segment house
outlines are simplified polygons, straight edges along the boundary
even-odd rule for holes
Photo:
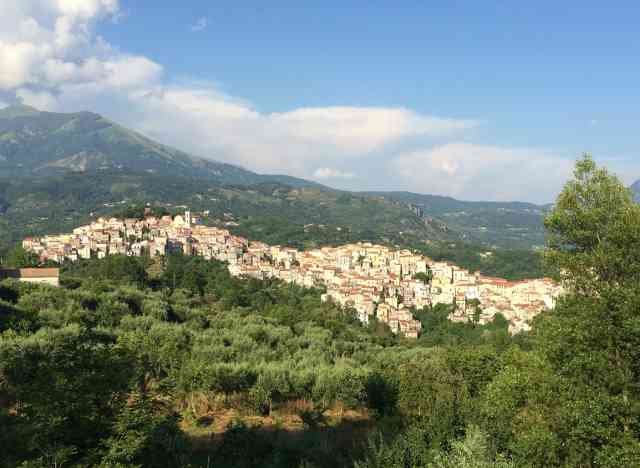
[[[277,278],[306,287],[326,287],[322,301],[331,300],[341,306],[354,308],[362,322],[367,323],[374,313],[396,333],[415,338],[421,332],[421,323],[412,316],[411,308],[419,309],[434,304],[456,304],[457,310],[449,317],[455,321],[467,321],[475,308],[467,309],[467,301],[479,301],[481,323],[488,323],[498,313],[504,316],[513,331],[525,329],[529,320],[543,309],[552,309],[562,289],[551,280],[542,279],[511,282],[504,279],[486,277],[477,272],[471,272],[447,262],[438,262],[406,249],[395,249],[366,242],[302,251],[293,248],[263,243],[232,235],[228,230],[199,224],[191,212],[186,211],[183,216],[122,220],[101,218],[89,225],[76,228],[73,233],[23,239],[23,247],[44,260],[60,262],[95,256],[102,258],[109,254],[163,256],[170,252],[180,252],[228,262],[227,268],[233,276],[248,276],[258,278]],[[43,270],[38,273],[11,273],[18,279],[58,284],[57,276]],[[423,273],[432,271],[432,279],[428,284],[414,278],[416,273]],[[234,219],[230,214],[224,218]]]
[[[59,268],[23,268],[21,269],[0,269],[0,280],[9,278],[24,282],[47,284],[54,286],[59,286]]]

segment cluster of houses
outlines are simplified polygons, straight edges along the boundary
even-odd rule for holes
[[[273,246],[232,235],[228,230],[202,225],[198,217],[187,211],[184,215],[155,217],[150,216],[143,219],[98,219],[90,224],[76,228],[72,233],[38,238],[25,238],[23,248],[38,254],[41,260],[59,262],[117,254],[134,256],[147,255],[152,257],[173,252],[179,252],[227,262],[230,273],[235,276],[249,276],[262,279],[275,278],[307,287],[324,287],[323,301],[334,301],[342,306],[354,309],[359,319],[366,324],[374,317],[387,324],[396,333],[416,338],[421,330],[421,323],[411,314],[411,309],[438,304],[455,304],[454,311],[449,318],[455,321],[474,321],[481,324],[491,321],[496,314],[501,314],[507,319],[512,334],[527,329],[529,320],[542,310],[553,307],[561,289],[549,279],[541,279],[513,282],[473,273],[446,262],[435,262],[424,256],[412,252],[369,243],[361,243],[303,251],[281,246]]]

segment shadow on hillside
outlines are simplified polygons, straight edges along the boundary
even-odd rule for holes
[[[250,422],[233,421],[222,433],[210,432],[190,436],[195,453],[194,466],[203,467],[227,467],[231,468],[258,467],[350,467],[362,454],[369,434],[375,423],[370,419],[350,419],[346,418],[332,424],[321,424],[314,427],[285,427],[281,424],[252,426]]]

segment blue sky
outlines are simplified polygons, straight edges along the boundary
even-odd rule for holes
[[[403,189],[475,199],[522,199],[541,202],[551,201],[570,172],[573,159],[586,150],[629,182],[640,178],[640,144],[636,137],[640,124],[640,33],[640,6],[635,2],[474,2],[235,2],[136,0],[86,0],[87,7],[80,12],[72,0],[59,0],[49,9],[27,0],[26,5],[4,14],[15,23],[32,18],[55,38],[60,32],[55,23],[64,17],[74,26],[68,29],[82,40],[36,56],[32,78],[0,77],[0,100],[8,103],[17,99],[54,110],[69,111],[89,107],[160,140],[202,156],[233,162],[261,172],[281,172],[312,178],[336,187],[355,189]],[[0,46],[26,40],[25,29],[0,37]],[[45,56],[63,64],[37,71]],[[93,58],[102,65],[100,74],[87,65]],[[29,33],[27,39],[38,45],[39,36]]]

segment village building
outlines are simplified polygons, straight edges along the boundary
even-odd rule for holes
[[[354,310],[360,322],[367,323],[373,318],[389,325],[392,331],[414,339],[421,333],[421,323],[413,317],[411,310],[438,304],[454,305],[454,309],[449,318],[454,321],[489,323],[498,313],[505,317],[513,334],[528,329],[530,320],[543,310],[553,308],[562,289],[550,280],[542,279],[513,282],[498,278],[484,277],[477,272],[470,272],[447,262],[435,262],[428,258],[405,249],[395,250],[385,246],[364,242],[333,247],[325,247],[302,252],[292,248],[255,242],[233,235],[227,230],[203,225],[199,216],[187,210],[183,215],[120,220],[99,218],[88,225],[75,228],[72,233],[24,239],[23,247],[39,256],[42,261],[63,262],[117,254],[133,256],[163,256],[173,251],[227,262],[230,275],[260,278],[276,278],[305,287],[320,287],[326,289],[320,298]],[[35,273],[25,273],[25,280],[58,283],[52,271],[40,277]],[[431,271],[431,282],[416,279],[416,274]]]
[[[9,279],[13,279],[24,282],[46,284],[53,286],[59,286],[59,268],[22,268],[20,269],[0,269],[0,280]]]

